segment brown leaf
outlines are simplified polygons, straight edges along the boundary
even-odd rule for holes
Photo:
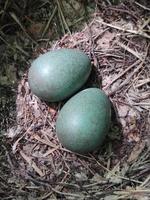
[[[103,34],[102,38],[100,38],[97,42],[97,46],[100,48],[106,49],[106,50],[110,48],[112,40],[114,39],[115,35],[115,34],[108,31],[107,31]]]
[[[145,142],[143,140],[143,142],[136,144],[131,153],[127,161],[127,162],[131,163],[136,161],[143,150],[145,146]]]

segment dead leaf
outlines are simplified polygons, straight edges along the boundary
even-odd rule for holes
[[[131,153],[127,161],[129,163],[135,162],[138,158],[142,152],[145,146],[145,142],[143,140],[143,142],[136,144]]]
[[[102,48],[107,50],[108,49],[110,48],[112,40],[114,39],[115,35],[115,34],[108,31],[107,31],[103,34],[102,38],[100,38],[97,42],[97,44],[98,48]]]
[[[34,38],[38,38],[41,34],[41,32],[43,28],[43,24],[41,23],[35,23],[31,24],[31,25],[28,29],[28,31]]]
[[[76,180],[80,182],[81,181],[87,181],[88,179],[87,175],[85,173],[81,172],[82,173],[75,173]]]

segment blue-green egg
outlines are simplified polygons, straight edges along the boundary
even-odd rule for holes
[[[80,89],[87,80],[90,74],[91,70],[91,64],[90,60],[87,55],[83,52],[79,50],[75,49],[64,49],[66,48],[62,49],[50,51],[44,54],[39,56],[38,58],[34,60],[29,70],[28,78],[29,84],[30,87],[33,93],[41,99],[50,102],[55,102],[63,100],[69,97],[73,94]]]
[[[74,152],[81,153],[87,153],[95,150],[99,148],[103,142],[109,130],[111,119],[111,105],[109,100],[105,93],[101,90],[97,88],[88,88],[78,93],[68,100],[62,108],[58,116],[56,123],[56,132],[59,140],[63,146],[70,150]]]

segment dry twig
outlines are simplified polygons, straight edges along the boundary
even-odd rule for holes
[[[45,175],[38,167],[34,161],[22,151],[20,151],[21,156],[24,158],[24,159],[29,165],[30,166],[42,177]]]
[[[98,23],[99,21],[99,23],[112,28],[125,32],[127,32],[133,34],[142,36],[146,38],[150,39],[150,36],[144,32],[144,31],[140,29],[136,31],[137,30],[124,29],[126,28],[121,27],[111,24],[105,22],[101,20],[96,20]]]

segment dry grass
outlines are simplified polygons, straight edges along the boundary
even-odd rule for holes
[[[97,0],[97,9],[90,23],[80,32],[72,34],[67,34],[51,46],[47,46],[47,48],[40,48],[40,54],[49,50],[66,47],[69,48],[77,48],[84,51],[90,58],[93,65],[93,72],[85,87],[95,86],[104,90],[111,100],[114,109],[112,119],[112,124],[110,132],[103,146],[100,150],[87,155],[83,155],[75,154],[65,149],[58,141],[55,131],[55,122],[59,111],[64,102],[57,104],[47,104],[41,101],[30,92],[26,73],[20,82],[18,88],[18,94],[16,103],[17,107],[17,124],[7,131],[8,142],[12,147],[12,152],[2,147],[7,153],[10,166],[9,170],[16,178],[9,179],[9,185],[12,191],[7,190],[7,183],[3,183],[0,193],[7,199],[19,198],[24,199],[28,199],[33,198],[41,200],[48,199],[101,199],[108,200],[127,199],[148,200],[150,197],[150,151],[149,147],[150,141],[150,105],[149,101],[150,97],[150,83],[149,40],[149,21],[140,18],[138,11],[132,12],[138,7],[143,10],[138,4],[128,5],[124,4],[119,7],[103,7],[103,13],[98,10],[102,8]],[[39,48],[34,51],[35,58],[39,55]],[[130,20],[126,19],[126,16],[130,16]],[[6,190],[8,194],[5,196]],[[135,19],[138,20],[135,24]],[[3,160],[3,153],[1,157]],[[125,8],[127,9],[124,13]]]

